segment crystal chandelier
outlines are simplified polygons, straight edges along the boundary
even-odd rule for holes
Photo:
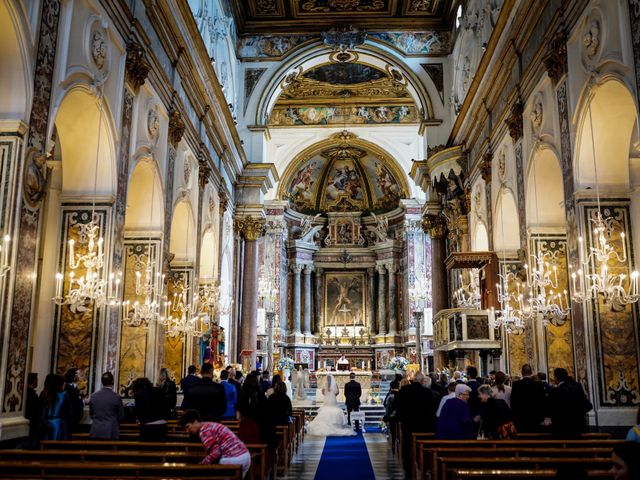
[[[572,298],[575,303],[583,303],[597,301],[601,297],[605,306],[614,311],[621,311],[628,305],[636,303],[640,298],[638,287],[639,272],[634,269],[630,275],[623,273],[611,273],[609,262],[617,263],[616,269],[628,270],[628,260],[626,248],[626,233],[623,227],[613,217],[605,218],[602,212],[600,203],[599,186],[593,125],[591,110],[591,102],[588,107],[593,162],[596,190],[597,209],[589,219],[593,226],[593,240],[587,249],[583,237],[579,237],[579,264],[577,269],[572,267]],[[622,248],[622,254],[609,242],[617,229],[621,230],[619,237]]]
[[[88,311],[90,303],[99,308],[106,304],[113,306],[118,304],[121,275],[111,273],[107,275],[105,271],[105,262],[103,246],[104,240],[100,233],[100,227],[95,210],[95,200],[97,193],[97,181],[103,107],[103,95],[100,88],[97,95],[99,102],[99,112],[94,179],[94,193],[92,205],[90,222],[86,224],[79,223],[75,225],[81,242],[87,244],[87,252],[75,254],[75,241],[72,237],[68,242],[69,247],[68,254],[69,282],[67,294],[63,296],[63,289],[64,277],[62,273],[55,274],[56,284],[54,301],[57,306],[69,305],[70,310],[75,313]]]
[[[558,284],[557,267],[554,263],[550,251],[538,256],[530,255],[536,268],[529,269],[528,265],[524,264],[526,280],[525,284],[518,284],[518,300],[520,315],[526,320],[534,320],[541,317],[544,327],[550,322],[557,326],[563,323],[570,311],[568,297],[566,289],[562,293],[558,293]]]
[[[461,287],[454,292],[454,300],[459,308],[480,309],[481,305],[481,297],[479,285],[479,269],[470,269],[470,281],[465,286],[462,273],[459,277],[461,285]]]
[[[211,326],[211,321],[208,314],[199,311],[200,299],[192,293],[197,290],[197,284],[193,292],[186,275],[189,275],[185,271],[185,278],[181,283],[177,284],[171,300],[165,303],[165,314],[160,318],[160,322],[166,327],[166,333],[168,336],[175,337],[183,335],[188,336],[199,337],[205,334]]]
[[[222,296],[221,288],[219,282],[209,282],[205,276],[203,284],[199,289],[197,302],[202,313],[207,313],[214,323],[218,323],[220,315],[225,315],[229,313],[231,306],[231,299],[229,295]]]
[[[519,285],[516,281],[514,272],[506,272],[499,274],[500,283],[496,284],[498,301],[500,305],[499,315],[496,315],[493,306],[492,310],[493,315],[490,318],[490,324],[491,328],[499,328],[503,325],[507,333],[516,333],[520,331],[525,327],[520,312],[512,305],[517,305],[520,294]],[[516,284],[516,292],[513,292],[512,284]],[[503,266],[506,271],[506,262]]]

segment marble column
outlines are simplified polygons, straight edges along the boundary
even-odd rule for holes
[[[388,333],[391,335],[397,335],[397,291],[396,276],[397,266],[391,263],[387,268],[389,273],[388,278],[389,285],[388,288],[388,306],[389,318]]]
[[[377,333],[377,324],[375,314],[375,305],[374,301],[375,295],[375,268],[368,268],[367,271],[367,307],[367,313],[369,329],[369,334],[374,337]]]
[[[235,220],[244,239],[243,273],[242,286],[242,298],[240,338],[241,359],[244,368],[255,369],[255,364],[257,345],[257,315],[258,293],[258,239],[262,236],[264,229],[264,219],[257,217],[243,217]]]
[[[432,267],[432,308],[434,317],[440,310],[448,308],[447,272],[444,264],[446,256],[445,221],[441,214],[430,214],[425,216],[423,226],[425,230],[431,237],[431,245],[432,253],[431,257]]]
[[[304,302],[303,333],[306,335],[311,335],[311,276],[313,269],[313,265],[306,265],[304,269]]]
[[[312,330],[317,334],[321,334],[323,308],[322,303],[323,275],[323,271],[322,267],[315,267],[315,280],[314,287],[315,285],[314,293],[315,295],[314,300],[315,304],[314,319],[314,325]]]
[[[300,284],[300,274],[304,265],[295,264],[291,266],[292,274],[292,322],[293,320],[292,331],[293,334],[301,334],[301,313]]]
[[[378,299],[377,320],[378,334],[384,335],[387,333],[386,326],[386,310],[385,306],[386,294],[386,270],[384,265],[377,265],[378,279]]]

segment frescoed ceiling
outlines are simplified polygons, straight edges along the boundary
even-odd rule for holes
[[[333,211],[358,211],[380,213],[386,212],[398,207],[400,198],[405,198],[408,188],[402,174],[395,166],[392,161],[380,153],[351,142],[348,132],[342,132],[342,138],[337,138],[335,143],[295,161],[286,171],[281,181],[279,197],[288,201],[291,208],[305,214]]]
[[[335,26],[351,24],[370,31],[445,29],[451,25],[453,15],[452,10],[453,0],[232,0],[231,4],[233,8],[239,34],[316,33]]]
[[[343,124],[353,125],[399,123],[418,123],[420,115],[406,87],[406,81],[400,72],[390,67],[385,71],[372,66],[351,62],[346,63],[330,63],[318,66],[306,72],[299,72],[285,80],[283,91],[270,115],[269,126],[330,125]]]

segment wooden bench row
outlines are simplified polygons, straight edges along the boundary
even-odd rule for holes
[[[242,480],[242,470],[240,466],[234,465],[206,465],[179,463],[105,462],[87,462],[75,461],[71,463],[67,461],[33,460],[0,460],[0,471],[3,478],[24,479],[81,479],[85,480],[104,479],[109,478],[145,480],[170,478],[175,480],[186,479],[196,480],[217,479]]]
[[[510,467],[512,461],[522,468],[524,460],[544,458],[547,463],[557,460],[561,463],[580,463],[584,461],[595,462],[597,465],[589,465],[595,470],[599,470],[598,462],[609,465],[613,446],[620,441],[614,440],[509,440],[482,441],[472,440],[465,441],[443,440],[429,439],[414,439],[415,460],[413,464],[413,474],[415,479],[430,478],[434,480],[444,480],[448,478],[447,470],[455,469],[447,463],[449,458],[459,459],[466,458],[477,460],[473,467],[481,469],[494,468],[498,465],[501,469]],[[467,469],[468,465],[463,462],[462,468]]]

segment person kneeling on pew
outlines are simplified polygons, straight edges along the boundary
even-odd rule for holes
[[[242,465],[243,478],[251,466],[251,456],[246,446],[232,431],[222,424],[215,422],[202,422],[198,411],[194,410],[186,410],[180,420],[180,424],[186,428],[190,435],[198,435],[203,444],[207,454],[201,462],[203,464],[219,463],[219,464]]]

